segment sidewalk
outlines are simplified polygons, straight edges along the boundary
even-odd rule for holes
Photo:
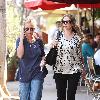
[[[44,83],[44,87],[43,91],[42,100],[57,100],[56,97],[56,93],[55,82],[52,77],[53,76],[53,72],[51,66],[46,67],[48,68],[49,72],[46,78],[45,79]],[[76,100],[92,100],[93,98],[93,96],[92,95],[88,95],[87,92],[87,87],[83,86],[78,86],[77,92],[76,95]],[[8,82],[7,85],[8,89],[10,92],[12,96],[18,96],[18,84],[20,84],[16,81],[14,82]]]

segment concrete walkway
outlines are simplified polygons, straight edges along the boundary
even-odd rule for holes
[[[56,95],[55,81],[54,81],[52,77],[53,75],[52,67],[51,66],[47,66],[47,67],[49,71],[49,73],[45,79],[44,83],[44,87],[43,91],[42,100],[57,100]],[[92,95],[88,95],[87,92],[87,87],[83,86],[78,86],[77,92],[76,95],[76,100],[92,100],[93,98],[93,96]],[[12,82],[8,82],[7,85],[8,89],[10,92],[12,96],[18,96],[18,90],[19,86],[18,88],[18,82],[16,81]]]

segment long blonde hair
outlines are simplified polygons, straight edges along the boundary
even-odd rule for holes
[[[36,20],[28,17],[25,19],[24,18],[23,25],[24,26],[26,25],[24,24],[31,23],[33,27],[36,27]]]

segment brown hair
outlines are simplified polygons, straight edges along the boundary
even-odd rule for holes
[[[70,19],[72,22],[73,25],[74,23],[75,25],[76,21],[74,16],[70,14],[66,14],[66,16],[65,14],[61,20],[61,23],[63,21],[64,17],[66,17],[70,18]]]
[[[72,31],[76,33],[76,30],[74,28],[76,20],[75,20],[74,16],[70,14],[66,14],[66,16],[65,14],[61,20],[61,23],[63,21],[64,17],[68,17],[71,21],[72,25]]]
[[[89,34],[85,34],[84,36],[83,34],[83,42],[85,42],[89,43],[91,38],[92,39],[93,39],[93,35]]]
[[[56,25],[57,24],[61,23],[61,21],[56,21]]]
[[[66,14],[66,16],[65,14],[61,20],[61,23],[63,21],[64,17],[66,17],[70,18],[70,19],[72,22],[72,31],[77,34],[82,38],[83,36],[81,33],[81,32],[80,28],[76,25],[76,20],[74,16],[70,14]]]

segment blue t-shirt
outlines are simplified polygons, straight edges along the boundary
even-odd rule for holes
[[[23,57],[19,60],[19,81],[22,82],[28,82],[32,80],[33,78],[36,79],[42,79],[46,76],[45,72],[40,70],[41,69],[40,64],[41,61],[43,56],[45,55],[44,50],[44,48],[42,40],[38,39],[33,43],[29,43],[26,38],[22,41],[25,41],[23,42],[24,46],[24,53]],[[16,42],[16,49],[18,48],[20,40],[20,38],[18,38]]]
[[[84,59],[84,64],[86,68],[88,67],[87,64],[87,57],[93,57],[94,55],[94,50],[92,46],[88,43],[85,43],[85,41],[82,45],[82,55]]]

